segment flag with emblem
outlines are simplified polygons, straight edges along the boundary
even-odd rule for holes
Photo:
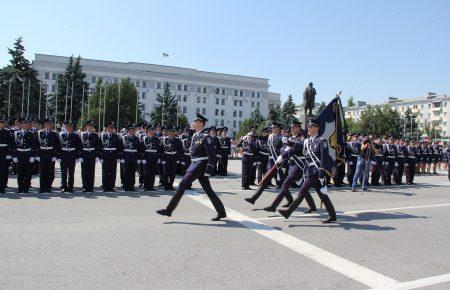
[[[345,137],[347,133],[347,126],[345,121],[344,114],[340,97],[341,91],[336,96],[318,115],[316,119],[319,126],[319,135],[327,140],[329,145],[328,148],[329,156],[334,162],[329,162],[329,164],[333,164],[336,162],[340,162],[344,160],[345,141]]]

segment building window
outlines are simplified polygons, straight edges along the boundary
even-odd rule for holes
[[[180,91],[182,90],[182,85],[180,84],[177,85],[177,90]]]
[[[225,116],[225,111],[223,108],[221,111],[221,116]]]
[[[238,96],[238,90],[234,90],[234,96]]]
[[[184,87],[183,85],[184,91],[188,91],[188,85],[184,85]]]
[[[136,81],[135,84],[136,87],[140,87],[140,81]]]
[[[222,126],[224,126],[224,121],[225,120],[221,119],[220,124]]]
[[[233,128],[236,128],[236,122],[237,124],[236,120],[233,120]]]
[[[219,109],[215,109],[215,115],[218,116],[219,114]]]
[[[205,85],[205,87],[203,87],[203,93],[208,93],[208,89]]]
[[[187,95],[183,95],[183,101],[186,102],[187,102]]]
[[[147,87],[147,82],[146,81],[142,81],[142,87],[145,88]]]
[[[251,107],[253,108],[255,103],[254,102],[253,100],[251,103]]]
[[[219,105],[220,103],[220,102],[219,98],[216,98],[216,105]]]
[[[239,95],[240,96],[242,97],[243,96],[243,92],[244,91],[240,90]]]
[[[207,103],[207,98],[205,97],[203,97],[203,103],[207,104],[205,103]]]
[[[183,113],[186,114],[187,112],[187,108],[185,105],[183,108]]]
[[[215,126],[217,127],[219,123],[217,118],[216,120],[215,118]]]
[[[225,100],[226,99],[222,98],[221,103],[223,105],[225,105]]]
[[[223,88],[222,91],[222,95],[225,95],[226,93],[226,89]]]
[[[233,112],[233,117],[237,117],[237,112],[235,109]]]
[[[45,79],[49,79],[50,75],[49,72],[45,72],[44,77]]]
[[[260,102],[257,102],[257,108],[260,108]]]
[[[142,111],[145,111],[146,109],[146,108],[145,104],[140,104]]]
[[[242,123],[242,121],[239,121],[239,129],[241,127]]]
[[[252,98],[256,97],[255,96],[255,92],[252,92],[251,95]]]
[[[146,99],[146,92],[142,92],[141,95],[141,99]]]
[[[52,76],[52,80],[57,80],[57,76],[58,74],[57,73],[53,73]],[[95,80],[95,76],[94,79]],[[93,82],[95,83],[95,81]]]
[[[100,83],[103,83],[103,77],[99,77],[98,80]]]
[[[161,89],[162,87],[162,86],[161,82],[157,82],[157,89]]]
[[[216,87],[215,94],[220,94],[220,90],[221,89],[217,88]]]
[[[201,93],[201,86],[197,86],[197,92],[200,93]]]
[[[206,108],[202,108],[202,114],[205,115],[206,115]]]
[[[177,98],[180,103],[181,99],[181,95],[176,96],[179,98]]]
[[[201,97],[199,96],[197,96],[197,103],[200,103],[201,101]]]
[[[196,109],[197,114],[198,113],[200,113],[200,108],[198,106]]]
[[[260,92],[257,93],[257,98],[260,98]]]
[[[52,84],[51,90],[52,92],[56,92],[56,88],[55,84]]]
[[[96,83],[96,76],[92,76],[91,79],[91,83]]]
[[[238,101],[236,100],[234,100],[234,106],[237,106],[238,105]]]
[[[242,117],[242,111],[239,111],[239,117]]]
[[[239,106],[242,107],[243,105],[243,100],[240,100],[239,102]]]

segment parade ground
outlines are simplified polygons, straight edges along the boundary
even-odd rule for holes
[[[269,213],[260,209],[270,204],[275,196],[274,190],[265,192],[254,207],[243,200],[254,192],[241,190],[240,161],[232,159],[229,166],[230,176],[211,178],[213,187],[220,195],[227,209],[228,218],[218,222],[209,221],[216,214],[197,181],[183,198],[171,218],[160,216],[154,211],[165,207],[174,192],[170,191],[102,193],[99,189],[93,194],[81,192],[80,168],[76,165],[76,193],[60,193],[56,191],[60,184],[58,177],[54,182],[55,191],[50,194],[39,194],[35,188],[31,193],[16,195],[16,178],[10,178],[8,193],[0,196],[0,289],[241,289],[367,289],[374,288],[399,289],[450,289],[450,184],[444,172],[438,175],[416,176],[416,185],[391,186],[385,191],[383,186],[372,187],[366,192],[351,192],[349,188],[330,188],[329,193],[338,213],[338,223],[324,225],[320,221],[327,216],[323,209],[312,215],[303,214],[305,202],[288,221],[276,213]],[[100,186],[101,170],[97,164],[96,185]],[[320,202],[316,194],[311,192],[318,206]],[[37,187],[39,181],[35,176],[32,186]]]

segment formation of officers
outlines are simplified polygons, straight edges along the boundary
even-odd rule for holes
[[[188,126],[181,128],[166,127],[158,125],[153,126],[144,121],[138,126],[127,122],[120,131],[116,131],[116,124],[108,122],[102,132],[96,132],[94,121],[90,120],[83,123],[83,130],[76,130],[76,124],[71,121],[65,121],[61,129],[55,131],[53,119],[47,118],[41,121],[35,119],[21,118],[11,125],[6,117],[0,115],[0,193],[4,193],[7,186],[10,166],[17,175],[17,181],[18,193],[27,193],[30,189],[32,176],[38,174],[40,179],[39,192],[43,193],[52,191],[53,183],[55,176],[55,164],[59,162],[61,171],[61,192],[74,192],[74,178],[76,163],[81,163],[81,172],[83,192],[90,192],[94,191],[95,166],[97,162],[101,163],[102,173],[102,188],[104,192],[111,192],[115,190],[118,162],[119,164],[119,175],[122,187],[126,191],[135,191],[136,173],[139,173],[138,182],[140,187],[147,191],[155,191],[155,176],[159,175],[160,182],[159,186],[172,191],[176,173],[184,174],[191,163],[191,155],[192,137],[195,132]],[[231,141],[227,134],[228,128],[218,128],[208,127],[208,132],[212,139],[216,154],[216,160],[212,174],[227,175],[228,158],[231,150]]]

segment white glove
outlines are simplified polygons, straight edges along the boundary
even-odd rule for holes
[[[325,187],[324,185],[321,189],[320,187],[320,191],[323,195],[327,195],[327,187],[325,179],[324,181]]]
[[[276,162],[280,164],[281,162],[282,164],[283,159],[281,155],[280,156],[279,155],[276,161]]]
[[[181,162],[181,165],[185,165],[185,162]]]
[[[29,162],[32,163],[36,160],[35,159],[34,157],[30,157]]]
[[[57,162],[60,163],[61,163],[61,159],[57,159]]]
[[[177,160],[176,163],[177,164],[179,164],[181,162]]]
[[[251,165],[256,166],[256,162],[252,162],[254,163]]]
[[[97,156],[95,159],[95,162],[99,162],[99,158]]]
[[[12,159],[12,156],[10,155],[6,155],[6,160],[8,160]]]
[[[15,157],[13,158],[12,159],[14,163],[18,163],[18,159]]]
[[[125,163],[125,161],[126,160],[122,159],[121,158],[120,163],[124,164],[122,163]]]
[[[40,161],[40,157],[36,157],[35,160]]]
[[[146,164],[147,163],[146,160],[141,160],[142,165],[143,164]]]
[[[75,160],[77,161],[75,162],[79,162],[82,163],[83,162],[83,158],[79,158]]]
[[[211,174],[206,174],[205,172],[204,176],[209,177],[210,175]]]
[[[103,159],[99,159],[99,162],[102,163],[103,163]]]
[[[162,162],[161,161],[159,158],[157,162],[158,164]]]
[[[141,160],[137,160],[137,164],[140,164],[141,162]]]
[[[282,137],[282,143],[285,144],[288,142],[288,138],[286,137]]]
[[[399,163],[398,165],[398,162],[395,162],[394,166],[395,164],[395,167],[398,167]]]
[[[56,156],[55,158],[54,156],[52,159],[52,162],[56,162],[57,160]]]
[[[372,165],[375,165],[378,164],[374,161],[371,162]]]
[[[353,162],[351,161],[350,160],[349,165],[353,165]]]

